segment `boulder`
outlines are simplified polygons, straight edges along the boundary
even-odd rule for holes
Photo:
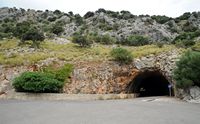
[[[190,95],[192,98],[193,99],[200,99],[200,87],[196,86],[194,86],[190,88],[189,91]]]

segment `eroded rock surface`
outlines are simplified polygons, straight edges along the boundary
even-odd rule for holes
[[[160,71],[163,75],[164,76],[169,80],[169,82],[173,84],[172,77],[172,72],[175,67],[175,63],[178,59],[180,55],[180,54],[177,50],[173,50],[166,53],[163,53],[159,55],[151,55],[144,57],[139,58],[134,60],[130,65],[121,65],[116,62],[111,61],[107,62],[87,62],[77,63],[77,65],[74,70],[72,78],[71,84],[67,85],[65,89],[66,94],[67,93],[126,93],[129,84],[141,71],[148,70],[153,70]]]

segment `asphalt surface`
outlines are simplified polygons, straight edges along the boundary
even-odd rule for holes
[[[187,103],[179,101],[172,99],[166,98],[137,98],[139,99],[119,100],[93,101],[39,101],[41,100],[33,101],[5,100],[0,100],[0,124],[200,124],[200,104]]]

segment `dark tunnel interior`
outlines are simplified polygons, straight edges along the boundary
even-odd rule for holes
[[[172,90],[171,88],[168,88],[169,84],[170,84],[166,78],[158,71],[144,71],[146,72],[141,72],[130,84],[128,88],[128,92],[138,94],[138,97],[158,96],[169,96],[170,94],[173,95]]]

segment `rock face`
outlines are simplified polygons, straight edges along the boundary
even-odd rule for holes
[[[2,94],[6,93],[13,88],[12,87],[11,85],[13,84],[11,84],[13,79],[21,73],[29,69],[25,68],[26,67],[18,67],[6,68],[2,66],[0,66],[0,94]]]
[[[101,94],[114,93],[118,93],[125,92],[126,87],[129,82],[137,75],[138,71],[138,70],[133,67],[135,66],[129,65],[120,65],[114,62],[96,62],[90,63],[92,62],[87,63],[83,62],[78,64],[80,66],[75,66],[76,68],[73,73],[72,80],[71,84],[67,86],[66,85],[65,92],[70,93],[88,93],[93,94],[97,93]]]
[[[14,78],[18,76],[22,73],[26,71],[36,71],[40,68],[44,66],[47,66],[52,64],[53,63],[58,61],[58,59],[52,58],[48,58],[48,59],[40,61],[36,64],[29,66],[23,66],[11,67],[1,66],[0,64],[0,95],[3,94],[7,93],[8,91],[13,90],[12,86],[12,82]],[[59,61],[58,65],[63,65],[63,61]]]
[[[127,89],[130,84],[131,81],[141,72],[145,70],[153,70],[158,71],[163,74],[162,75],[166,77],[166,78],[170,83],[174,83],[172,80],[172,72],[175,67],[175,63],[178,59],[180,55],[178,51],[174,50],[175,51],[170,51],[166,53],[163,53],[159,55],[151,55],[137,59],[134,60],[132,64],[128,65],[121,65],[115,62],[87,62],[77,63],[77,67],[76,65],[72,76],[71,83],[65,87],[65,92],[68,93],[98,93],[102,94],[115,93],[127,93]]]
[[[177,95],[178,97],[183,99],[184,100],[188,102],[199,103],[200,103],[200,87],[196,86],[192,86],[194,87],[190,87],[190,88],[186,90],[180,89],[177,90]]]
[[[167,17],[168,19],[165,23],[161,23],[152,16],[146,15],[142,15],[136,16],[127,11],[123,11],[119,12],[108,11],[100,9],[86,17],[86,16],[82,17],[77,14],[60,12],[59,10],[53,11],[45,10],[47,11],[38,11],[30,9],[27,10],[20,8],[21,9],[4,7],[5,8],[0,8],[0,23],[7,19],[10,19],[16,23],[27,21],[32,21],[40,27],[46,27],[44,31],[46,34],[47,37],[55,37],[56,35],[50,34],[47,32],[45,32],[46,28],[51,27],[56,24],[63,24],[64,32],[60,35],[64,37],[69,37],[73,35],[73,33],[80,31],[84,33],[93,33],[101,35],[107,34],[115,38],[119,41],[122,41],[127,37],[131,35],[141,35],[145,36],[149,38],[151,42],[159,42],[157,41],[168,42],[172,41],[175,37],[184,32],[188,32],[187,30],[192,28],[196,29],[200,29],[200,12],[190,13],[188,17],[183,19],[177,18],[171,18]]]
[[[151,38],[151,41],[160,41],[164,40],[164,38],[172,39],[177,35],[176,33],[172,33],[168,28],[167,25],[163,25],[158,23],[150,17],[136,17],[128,20],[122,19],[113,18],[102,12],[100,13],[95,13],[95,15],[94,16],[87,19],[86,20],[87,25],[88,23],[88,28],[90,31],[94,31],[96,30],[100,35],[103,34],[110,34],[110,35],[115,37],[118,39],[125,38],[129,36],[130,35],[143,35]],[[118,26],[117,29],[113,30],[107,30],[109,31],[104,30],[103,29],[103,32],[101,28],[99,28],[102,24],[102,23],[94,21],[95,20],[104,20],[104,23],[112,27]],[[148,22],[150,19],[151,23]]]
[[[103,61],[105,62],[100,61],[94,62],[95,61],[89,62],[79,62],[75,63],[75,68],[71,77],[71,83],[67,84],[64,89],[64,93],[75,94],[98,94],[121,93],[129,93],[129,87],[132,82],[137,76],[139,74],[147,70],[154,71],[158,71],[173,85],[175,83],[172,78],[172,72],[175,67],[175,64],[178,60],[181,54],[178,50],[173,50],[168,52],[157,55],[152,54],[147,56],[135,59],[131,64],[127,65],[122,65],[116,62],[112,61]],[[0,95],[6,93],[12,89],[11,83],[14,78],[20,74],[25,71],[37,71],[38,68],[49,65],[55,62],[60,61],[53,58],[49,58],[49,59],[38,62],[39,64],[28,67],[23,66],[19,67],[13,67],[7,68],[3,66],[0,66]],[[185,90],[178,89],[175,93],[176,96],[186,101],[191,102],[200,103],[200,88],[196,86]],[[59,62],[60,65],[64,64],[64,62]]]

